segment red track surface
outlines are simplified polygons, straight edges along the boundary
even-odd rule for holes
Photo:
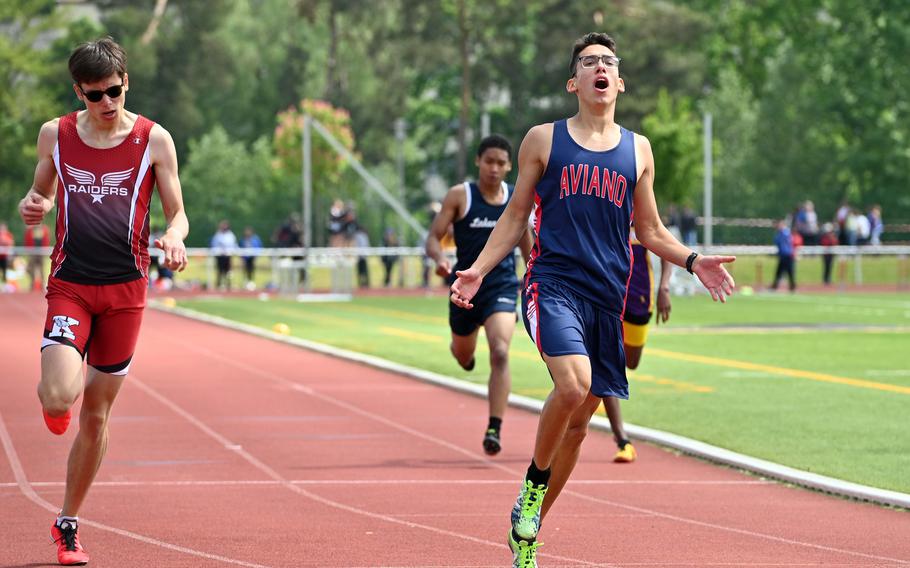
[[[508,514],[532,448],[537,416],[513,409],[505,419],[503,454],[489,460],[478,450],[486,416],[486,401],[281,344],[151,311],[147,315],[133,368],[114,409],[109,452],[82,513],[81,537],[96,567],[208,567],[213,566],[323,567],[501,567],[511,565],[505,542]],[[910,566],[910,514],[782,486],[645,445],[639,447],[640,460],[629,467],[611,464],[612,442],[606,434],[590,434],[575,475],[541,530],[541,568],[576,566]],[[43,297],[32,294],[0,296],[1,358],[4,370],[0,391],[0,567],[53,566],[54,550],[46,534],[62,499],[64,468],[73,432],[58,438],[45,431],[34,389],[39,372],[38,348],[44,315]]]

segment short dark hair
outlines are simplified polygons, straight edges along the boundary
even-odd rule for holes
[[[587,47],[591,45],[601,45],[606,47],[616,54],[616,44],[614,39],[606,33],[596,32],[591,32],[576,40],[573,47],[572,56],[569,65],[570,77],[575,75],[576,64],[579,53]]]
[[[477,152],[477,158],[481,157],[486,150],[492,148],[498,148],[506,151],[510,160],[511,160],[512,146],[506,138],[497,134],[493,134],[484,138],[479,144]]]
[[[124,49],[109,36],[94,41],[81,44],[74,50],[69,59],[69,70],[74,83],[83,84],[93,83],[104,79],[115,73],[122,79],[127,71],[127,58]]]

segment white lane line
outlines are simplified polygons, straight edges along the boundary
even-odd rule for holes
[[[904,295],[896,294],[894,298],[881,297],[873,298],[825,296],[826,297],[797,295],[764,295],[759,297],[763,300],[790,303],[796,303],[811,304],[823,309],[836,306],[893,310],[910,308],[910,302],[903,300]]]
[[[372,486],[395,485],[409,486],[420,485],[515,485],[515,480],[431,479],[394,480],[386,479],[374,480],[286,480],[291,484],[305,486]],[[92,484],[92,488],[105,487],[171,487],[190,486],[194,487],[215,486],[274,486],[282,484],[274,480],[160,480],[156,481],[97,481]],[[621,485],[672,485],[695,486],[758,486],[775,485],[774,481],[754,480],[733,481],[729,480],[706,481],[702,480],[570,480],[570,485],[614,486]],[[65,487],[65,481],[30,481],[31,487]],[[0,488],[17,488],[18,484],[14,482],[0,483]]]
[[[910,369],[886,369],[884,370],[867,370],[865,374],[871,377],[884,376],[895,376],[897,377],[910,376]]]
[[[571,490],[567,488],[562,492],[594,503],[610,505],[638,513],[648,514],[668,520],[770,541],[875,560],[894,562],[907,565],[910,561],[790,539],[774,535],[679,516],[599,498]],[[325,394],[320,393],[308,387],[303,387],[300,392],[399,430],[421,439],[429,441],[497,469],[508,473],[520,479],[524,473],[495,462],[472,451],[414,429]],[[181,346],[226,364],[234,366],[252,375],[256,375],[273,381],[287,387],[297,384],[294,380],[271,373],[224,356],[205,348],[183,342]]]
[[[247,562],[201,551],[155,539],[141,534],[96,522],[80,517],[80,524],[113,533],[128,538],[170,550],[219,562],[252,568],[271,568],[265,565]],[[29,483],[7,429],[1,413],[0,414],[0,439],[18,487],[22,494],[31,501],[54,515],[59,514],[59,509],[39,496],[34,490]]]
[[[220,444],[227,448],[235,448],[236,454],[282,486],[297,494],[321,504],[347,512],[415,529],[420,529],[442,535],[497,548],[509,548],[504,544],[432,526],[404,520],[337,502],[306,490],[284,478],[275,470],[242,448],[211,428],[194,415],[140,380],[133,374],[129,382],[184,419]],[[612,565],[604,565],[567,557],[545,553],[538,553],[538,555],[559,560],[572,562],[585,566],[605,566],[612,568]]]

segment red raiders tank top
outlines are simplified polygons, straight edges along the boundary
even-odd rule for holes
[[[63,280],[84,284],[110,284],[126,282],[147,276],[148,265],[149,206],[155,178],[149,155],[149,133],[155,123],[139,115],[131,132],[120,144],[112,148],[100,149],[88,146],[77,134],[75,112],[59,118],[58,139],[53,156],[59,179],[57,198],[56,244],[52,256],[52,275]]]

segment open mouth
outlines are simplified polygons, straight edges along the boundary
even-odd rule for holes
[[[607,89],[609,85],[609,81],[605,78],[601,77],[602,78],[597,78],[594,85],[597,90],[605,90]]]

